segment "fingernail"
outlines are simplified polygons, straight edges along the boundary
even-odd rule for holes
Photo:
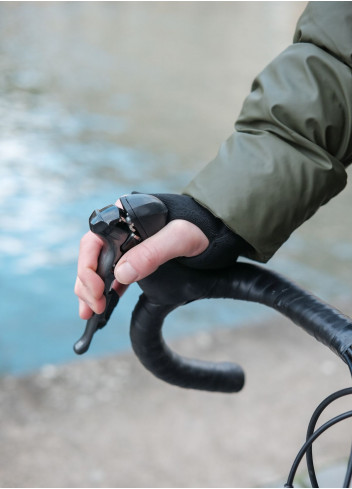
[[[129,262],[125,261],[125,262],[121,264],[116,266],[115,271],[115,276],[118,281],[123,284],[128,284],[133,282],[137,280],[138,276],[137,272],[132,266]]]

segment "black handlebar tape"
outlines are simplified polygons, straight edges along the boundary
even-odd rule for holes
[[[241,367],[232,363],[220,363],[202,362],[182,357],[173,352],[164,342],[161,332],[165,317],[180,305],[199,299],[208,298],[230,298],[260,303],[270,307],[287,317],[332,350],[344,360],[343,354],[352,344],[352,320],[337,310],[282,276],[260,266],[244,263],[239,263],[226,270],[208,272],[201,274],[190,271],[188,282],[181,287],[179,296],[175,295],[175,302],[170,305],[170,296],[167,292],[158,294],[156,279],[148,279],[141,283],[144,293],[140,298],[133,313],[130,332],[133,349],[142,364],[157,377],[172,384],[187,388],[219,392],[238,392],[244,386],[244,374]],[[161,304],[156,302],[159,295]],[[163,299],[169,302],[163,304]],[[174,285],[173,295],[176,289]]]
[[[261,303],[274,309],[302,328],[320,342],[327,346],[335,353],[343,359],[343,355],[352,344],[352,319],[345,315],[343,313],[279,274],[259,266],[245,263],[239,263],[231,270],[227,271],[217,283],[212,297],[225,297]]]
[[[152,304],[144,293],[140,298],[132,315],[132,319],[130,333],[133,350],[146,369],[150,371],[158,378],[174,385],[185,388],[228,393],[237,392],[241,390],[244,384],[244,372],[240,366],[229,362],[223,362],[215,363],[186,358],[175,353],[168,347],[163,339],[161,332],[164,319],[176,306]]]

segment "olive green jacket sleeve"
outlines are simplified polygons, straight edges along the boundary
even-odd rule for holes
[[[235,125],[235,131],[221,147],[216,158],[201,171],[186,188],[184,193],[191,196],[218,217],[231,229],[252,245],[254,251],[250,257],[259,261],[267,261],[288,238],[293,231],[344,188],[347,178],[345,169],[352,160],[352,2],[313,2],[308,5],[298,22],[293,43],[261,72],[254,82]]]

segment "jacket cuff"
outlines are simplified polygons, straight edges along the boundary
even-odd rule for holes
[[[256,251],[247,253],[250,258],[263,262],[268,261],[297,227],[312,216],[316,211],[344,188],[347,178],[345,168],[352,160],[351,124],[352,118],[352,102],[350,88],[352,79],[350,69],[331,55],[311,44],[294,44],[273,61],[254,81],[251,94],[247,98],[235,127],[237,131],[223,144],[216,158],[199,173],[183,192],[192,197],[224,222],[229,228],[248,242]]]

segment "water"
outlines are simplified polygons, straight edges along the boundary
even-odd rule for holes
[[[79,240],[86,231],[91,210],[114,202],[120,195],[133,190],[148,192],[179,192],[200,167],[212,158],[221,142],[227,137],[254,75],[290,42],[294,24],[303,7],[295,2],[240,2],[142,3],[136,2],[38,3],[0,3],[0,272],[1,298],[0,373],[24,374],[46,364],[82,360],[75,357],[71,347],[83,330],[84,324],[78,317],[76,299],[73,293]],[[273,267],[291,276],[329,300],[347,300],[351,284],[346,262],[351,260],[352,253],[348,217],[344,211],[351,201],[351,192],[347,190],[344,196],[296,234],[271,263]],[[176,311],[168,320],[167,337],[218,327],[236,327],[257,321],[272,314],[263,307],[227,301],[204,301]],[[89,356],[129,350],[128,328],[130,315],[140,291],[135,284],[126,293],[114,314],[111,324],[95,337]],[[266,37],[267,43],[257,42]],[[268,24],[271,35],[267,37]]]
[[[83,327],[77,316],[77,304],[73,291],[79,242],[80,238],[87,229],[89,215],[94,208],[115,202],[116,198],[128,189],[137,188],[140,183],[138,168],[145,166],[144,191],[152,191],[164,186],[155,173],[158,162],[155,156],[146,152],[105,141],[81,143],[80,139],[93,124],[94,128],[104,130],[106,124],[111,129],[111,120],[106,121],[103,116],[86,114],[73,117],[56,107],[44,106],[28,115],[24,107],[18,107],[15,114],[5,105],[0,113],[4,128],[0,142],[1,176],[1,243],[0,241],[3,326],[1,330],[0,354],[0,370],[4,372],[20,373],[47,363],[73,359],[71,346]],[[124,349],[128,348],[128,334],[126,328],[132,308],[139,296],[135,286],[125,297],[118,315],[119,323],[125,326],[124,331],[119,330],[120,337],[115,338],[113,329],[107,331],[102,346],[96,345],[95,352],[113,351],[117,348]],[[116,177],[124,174],[124,167],[131,173],[127,179]],[[121,126],[118,120],[115,129]]]

